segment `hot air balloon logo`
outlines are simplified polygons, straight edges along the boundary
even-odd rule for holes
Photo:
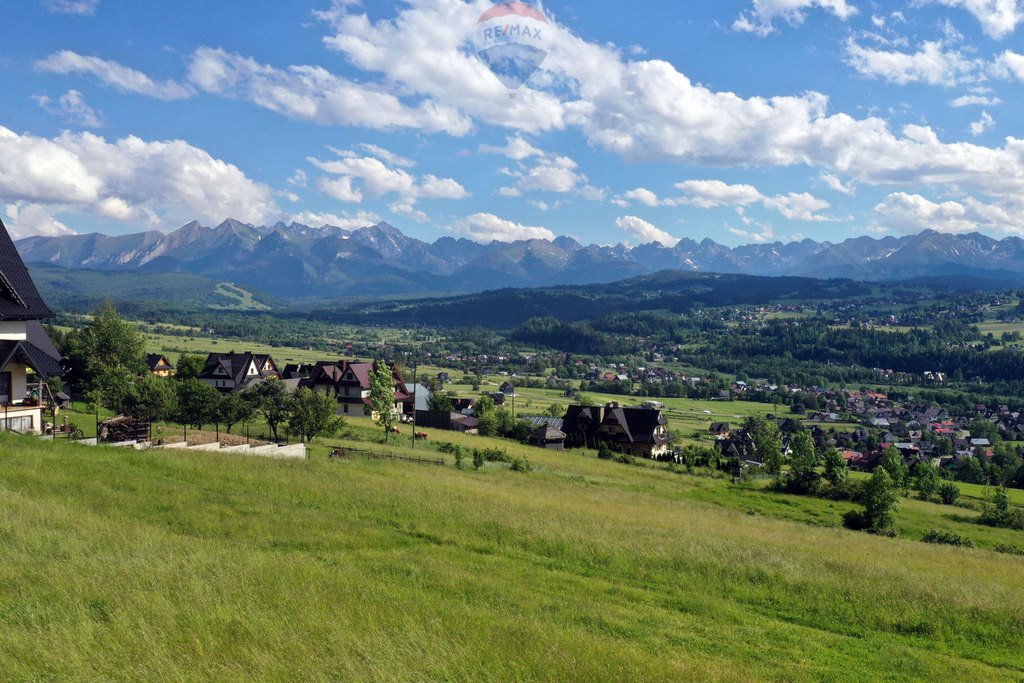
[[[479,18],[475,35],[475,46],[479,57],[509,90],[510,97],[515,98],[515,92],[536,72],[548,55],[551,26],[544,14],[535,6],[522,2],[505,2],[493,6]]]

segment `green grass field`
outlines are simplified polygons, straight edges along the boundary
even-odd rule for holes
[[[784,496],[714,478],[599,461],[587,456],[530,450],[535,472],[517,473],[493,464],[479,472],[367,460],[278,462],[230,455],[145,453],[39,442],[31,438],[0,434],[0,666],[6,680],[379,680],[383,681],[636,680],[1020,680],[1024,674],[1024,559],[987,552],[932,546],[911,540],[931,525],[963,531],[980,543],[1024,543],[1024,533],[987,529],[956,518],[974,513],[906,500],[897,521],[906,539],[878,538],[834,528],[849,505]],[[445,438],[486,446],[490,441],[445,434]],[[374,438],[360,423],[355,438]]]

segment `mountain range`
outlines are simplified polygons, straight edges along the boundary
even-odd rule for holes
[[[26,262],[78,269],[146,273],[182,273],[236,283],[280,298],[318,300],[482,292],[500,288],[606,283],[667,270],[878,281],[900,281],[928,278],[1024,282],[1024,240],[1014,237],[997,240],[980,234],[952,235],[929,231],[905,237],[859,237],[834,244],[810,240],[788,243],[757,244],[730,248],[708,239],[699,242],[685,238],[672,248],[655,243],[633,247],[584,245],[572,238],[483,244],[464,238],[443,237],[432,243],[409,237],[386,222],[352,231],[333,226],[313,227],[296,223],[257,227],[230,219],[211,229],[194,221],[171,233],[148,232],[118,236],[95,234],[25,238],[16,244]]]

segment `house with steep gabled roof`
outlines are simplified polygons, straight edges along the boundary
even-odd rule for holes
[[[166,356],[159,354],[149,354],[147,357],[147,366],[150,373],[155,376],[166,378],[173,376],[175,369]]]
[[[240,391],[253,384],[272,379],[280,380],[282,377],[273,358],[268,354],[239,353],[232,352],[224,354],[209,354],[203,370],[198,378],[224,394],[228,394]]]
[[[42,385],[30,392],[29,380],[30,374],[44,383],[46,379],[63,375],[59,354],[40,321],[53,317],[53,313],[42,299],[5,226],[0,220],[0,411],[0,429],[39,434],[43,428],[43,411],[46,398]]]
[[[366,416],[373,416],[373,408],[370,398],[370,378],[377,365],[376,363],[351,362],[343,361],[323,361],[316,364],[307,379],[302,380],[298,386],[331,395],[339,401],[339,415]],[[399,370],[392,365],[392,374],[395,385],[395,411],[400,415],[410,412],[412,408],[413,396]]]
[[[638,456],[657,458],[667,455],[669,442],[668,423],[662,410],[634,407],[623,407],[613,402],[601,407],[569,406],[563,420],[563,431],[570,445],[596,447],[603,442],[622,452]]]

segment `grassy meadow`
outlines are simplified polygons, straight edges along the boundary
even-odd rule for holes
[[[965,532],[981,545],[1003,542],[1024,545],[1024,534],[971,525],[968,511],[906,500],[897,521],[905,538],[893,540],[849,532],[835,526],[849,505],[770,494],[762,486],[606,462],[577,453],[528,452],[535,471],[520,474],[494,463],[477,472],[385,461],[330,461],[318,451],[307,461],[283,462],[218,454],[150,453],[84,447],[0,434],[0,667],[7,680],[381,680],[587,680],[1020,680],[1024,674],[1024,559],[987,552],[916,543],[920,529],[936,526]],[[375,438],[367,427],[355,423],[348,441]],[[468,445],[492,445],[486,440],[444,434]]]

